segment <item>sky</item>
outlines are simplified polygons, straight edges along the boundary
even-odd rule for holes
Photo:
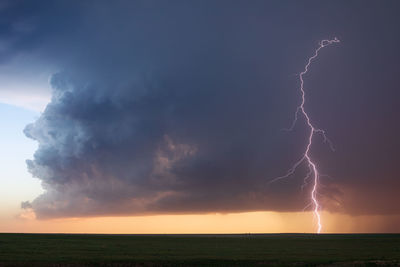
[[[255,232],[315,232],[316,220],[309,205],[311,184],[302,189],[303,178],[307,173],[307,166],[302,164],[293,176],[273,183],[268,182],[286,173],[305,149],[308,130],[302,117],[291,131],[281,131],[290,126],[301,99],[299,92],[299,74],[322,40],[337,37],[341,42],[323,49],[305,76],[306,108],[315,126],[325,130],[335,149],[331,150],[321,137],[315,137],[310,153],[322,174],[318,191],[324,232],[400,232],[400,212],[398,152],[400,148],[398,118],[400,111],[399,99],[400,39],[398,32],[400,3],[396,1],[157,1],[2,1],[0,5],[0,163],[0,232],[198,233]]]

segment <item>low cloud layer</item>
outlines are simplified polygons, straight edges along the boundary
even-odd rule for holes
[[[300,211],[309,203],[309,188],[300,189],[305,169],[300,167],[298,174],[284,181],[268,184],[269,180],[282,174],[300,157],[306,133],[301,123],[291,132],[279,131],[289,125],[299,99],[297,75],[320,38],[335,36],[342,40],[340,46],[330,48],[322,53],[306,80],[307,107],[317,126],[326,129],[337,150],[333,153],[318,139],[312,153],[323,172],[331,176],[322,178],[321,199],[326,210],[356,214],[400,214],[395,189],[400,185],[395,160],[399,146],[396,119],[400,111],[394,100],[399,96],[395,71],[399,68],[397,47],[400,42],[393,34],[398,17],[392,10],[395,2],[376,7],[372,4],[337,2],[328,9],[323,5],[282,4],[278,2],[215,1],[197,2],[175,1],[167,3],[147,1],[109,3],[100,1],[95,3],[84,2],[78,5],[50,3],[44,8],[33,5],[28,11],[24,9],[25,3],[10,4],[15,13],[25,17],[31,16],[29,33],[18,33],[19,46],[8,54],[23,51],[41,59],[41,64],[56,66],[57,71],[51,76],[52,99],[38,120],[26,127],[25,134],[39,143],[33,159],[27,161],[29,171],[42,182],[45,192],[30,203],[25,201],[22,207],[32,209],[39,218],[141,214],[223,212],[266,210],[281,211]],[[369,20],[372,14],[380,18],[379,22]],[[358,19],[353,21],[351,13],[356,11]],[[348,14],[342,14],[344,5]],[[371,40],[371,32],[377,35]]]

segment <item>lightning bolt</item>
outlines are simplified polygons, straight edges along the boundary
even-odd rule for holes
[[[306,111],[304,106],[306,99],[305,97],[304,82],[303,76],[307,73],[311,64],[318,56],[320,50],[334,43],[338,43],[340,42],[336,37],[331,40],[323,40],[319,42],[319,46],[316,49],[313,55],[309,57],[304,69],[299,75],[300,84],[301,102],[297,108],[295,114],[291,127],[285,130],[292,131],[298,119],[299,115],[303,115],[310,132],[308,136],[306,148],[300,159],[289,169],[285,175],[276,178],[270,181],[269,183],[275,182],[281,179],[287,178],[295,173],[296,169],[304,162],[306,162],[309,170],[303,182],[302,189],[308,184],[308,180],[312,177],[312,188],[310,196],[311,200],[308,206],[313,205],[313,213],[317,220],[317,233],[320,233],[322,229],[322,225],[320,212],[321,206],[318,201],[318,188],[320,175],[318,171],[316,163],[312,159],[310,155],[310,149],[312,145],[314,134],[322,134],[324,141],[328,143],[333,151],[333,147],[331,141],[328,139],[324,130],[315,127],[312,123],[309,115]]]

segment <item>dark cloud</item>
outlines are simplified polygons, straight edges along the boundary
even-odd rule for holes
[[[332,210],[362,214],[379,213],[400,213],[399,207],[393,204],[398,194],[389,188],[396,188],[399,184],[395,159],[399,149],[397,117],[399,113],[397,84],[399,64],[397,2],[338,1],[321,4],[317,2],[291,3],[256,1],[168,1],[151,1],[83,2],[79,4],[61,1],[44,9],[36,7],[33,11],[20,11],[25,3],[14,7],[26,17],[39,18],[34,26],[25,21],[20,28],[24,34],[16,51],[30,49],[61,69],[51,79],[53,98],[39,119],[25,129],[26,135],[40,143],[33,160],[28,160],[28,168],[35,177],[41,179],[45,192],[30,204],[39,217],[90,216],[103,215],[163,213],[224,212],[259,210],[293,211],[302,209],[308,202],[308,190],[300,191],[302,169],[292,178],[270,185],[269,180],[284,173],[299,156],[304,146],[305,129],[299,124],[292,133],[279,131],[289,125],[299,99],[297,75],[320,39],[336,36],[343,41],[339,46],[325,49],[307,77],[306,86],[308,97],[307,108],[318,126],[327,130],[337,149],[335,153],[330,152],[322,142],[313,147],[313,155],[323,171],[333,178],[323,178],[324,207]],[[374,197],[369,197],[374,188],[378,188]]]
[[[28,209],[32,208],[32,206],[29,201],[25,201],[21,202],[21,208],[24,209]]]

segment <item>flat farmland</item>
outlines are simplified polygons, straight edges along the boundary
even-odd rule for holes
[[[84,234],[0,234],[0,266],[257,266],[261,265],[288,266],[400,266],[400,234],[252,234],[212,235],[106,235]]]

